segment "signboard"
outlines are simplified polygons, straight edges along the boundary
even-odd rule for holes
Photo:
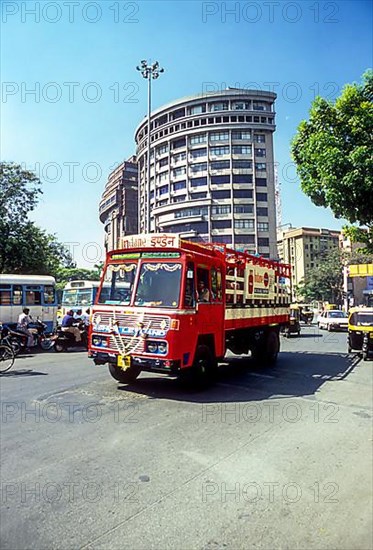
[[[154,248],[180,248],[180,238],[178,234],[169,234],[165,233],[159,234],[155,233],[153,234],[149,234],[131,235],[123,237],[119,240],[119,248],[123,249]]]
[[[274,291],[275,273],[273,269],[265,267],[255,266],[248,266],[245,277],[246,281],[246,297],[249,298],[270,300],[274,299]]]
[[[352,265],[348,266],[348,271],[349,277],[364,277],[373,276],[373,264],[359,264],[355,265]]]

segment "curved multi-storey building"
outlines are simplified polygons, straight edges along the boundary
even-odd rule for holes
[[[277,94],[271,92],[237,89],[228,89],[223,91],[203,94],[180,99],[151,113],[150,152],[150,185],[147,181],[148,123],[146,119],[138,126],[135,136],[137,147],[136,157],[139,164],[139,232],[152,231],[179,232],[190,240],[202,240],[229,244],[238,249],[243,249],[269,257],[277,258],[273,142],[273,133],[275,129],[274,102]]]

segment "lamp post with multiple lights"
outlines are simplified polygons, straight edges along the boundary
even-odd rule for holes
[[[145,230],[148,234],[150,231],[150,162],[151,142],[150,138],[151,128],[151,80],[158,78],[160,74],[164,72],[164,69],[160,67],[158,61],[148,64],[146,60],[142,60],[140,65],[135,68],[140,71],[143,77],[148,80],[148,114],[147,159],[147,184],[145,187],[146,196],[145,209]],[[138,210],[141,214],[141,209]]]

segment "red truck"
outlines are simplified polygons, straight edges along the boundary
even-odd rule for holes
[[[275,362],[280,348],[279,330],[289,324],[289,296],[290,266],[231,249],[226,246],[213,243],[194,243],[183,240],[176,234],[151,234],[123,237],[120,249],[108,252],[99,290],[92,311],[89,338],[89,355],[97,365],[108,363],[110,374],[121,383],[132,383],[142,371],[162,373],[184,377],[197,385],[206,385],[214,379],[218,364],[228,349],[237,354],[247,354],[250,350],[255,362],[270,364]]]

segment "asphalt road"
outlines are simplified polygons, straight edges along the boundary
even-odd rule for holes
[[[84,352],[61,354],[46,352],[18,359],[13,369],[0,378],[2,406],[1,429],[1,549],[185,549],[208,550],[231,549],[330,549],[363,550],[372,548],[372,362],[364,362],[346,353],[346,334],[320,332],[315,327],[303,329],[301,337],[282,341],[282,352],[275,368],[259,371],[250,359],[231,356],[221,365],[218,385],[202,393],[185,392],[174,379],[143,373],[134,386],[126,387],[113,380],[105,367],[95,367]]]

